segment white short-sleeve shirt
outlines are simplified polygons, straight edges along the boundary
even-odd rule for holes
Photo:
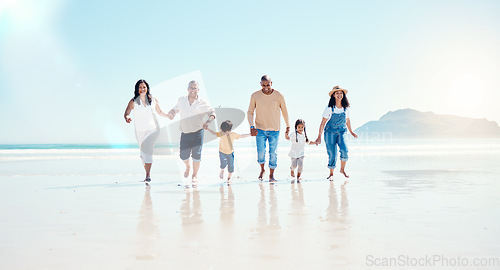
[[[332,114],[332,108],[327,106],[324,111],[322,115],[323,118],[330,119],[330,118]],[[333,113],[338,114],[344,112],[344,108],[337,108],[335,105],[333,112]],[[349,108],[347,108],[345,109],[346,119],[349,118]]]
[[[214,114],[214,110],[208,102],[199,97],[191,105],[189,102],[188,96],[184,96],[179,98],[177,104],[173,109],[178,113],[180,113],[180,128],[181,132],[185,133],[189,133],[197,131],[202,129],[203,124],[210,115]]]
[[[291,148],[289,154],[290,158],[299,158],[305,155],[305,149],[306,140],[305,135],[294,131],[295,132],[291,132],[290,136]]]

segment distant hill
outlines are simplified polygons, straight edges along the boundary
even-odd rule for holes
[[[355,132],[361,135],[380,134],[391,134],[392,138],[489,138],[500,137],[500,126],[494,121],[489,121],[485,119],[477,119],[448,115],[441,115],[430,112],[422,112],[411,109],[403,109],[386,113],[377,121],[371,121],[356,129]]]

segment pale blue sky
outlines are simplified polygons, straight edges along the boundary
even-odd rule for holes
[[[388,111],[404,108],[489,119],[500,122],[500,107],[496,103],[500,98],[500,16],[500,1],[248,1],[240,3],[232,1],[97,1],[33,0],[5,0],[0,5],[0,107],[2,130],[0,134],[0,144],[17,143],[112,143],[135,142],[132,126],[125,123],[122,116],[127,102],[132,96],[134,83],[142,77],[149,82],[165,110],[170,109],[184,89],[159,89],[156,94],[154,86],[189,73],[201,74],[206,94],[213,106],[234,107],[246,111],[251,93],[259,89],[259,78],[266,73],[272,77],[274,87],[285,95],[292,123],[298,118],[305,118],[310,136],[316,136],[322,112],[328,101],[327,91],[338,84],[349,90],[348,96],[351,103],[351,120],[355,128],[370,120],[375,120]]]

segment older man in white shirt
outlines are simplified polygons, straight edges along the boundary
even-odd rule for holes
[[[186,166],[184,177],[187,178],[190,172],[190,165],[189,158],[192,157],[193,163],[192,184],[196,185],[198,181],[197,178],[197,174],[200,166],[202,146],[203,145],[204,131],[215,118],[214,110],[209,104],[209,103],[198,96],[199,89],[199,85],[197,81],[191,81],[188,86],[188,95],[179,98],[175,107],[169,111],[168,116],[169,119],[173,119],[177,113],[180,113],[180,128],[181,132],[180,147],[180,157],[184,162]]]

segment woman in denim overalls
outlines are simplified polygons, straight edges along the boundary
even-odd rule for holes
[[[333,182],[333,171],[336,166],[337,146],[338,145],[340,152],[341,167],[340,171],[345,177],[349,177],[345,170],[345,166],[348,159],[348,149],[345,140],[347,128],[354,138],[357,138],[357,134],[352,131],[349,116],[349,103],[346,96],[347,90],[343,89],[336,85],[329,93],[330,99],[328,106],[323,113],[323,118],[319,130],[319,134],[316,143],[321,144],[321,135],[324,129],[324,139],[326,144],[327,152],[329,157],[328,166],[330,173],[327,179]]]

